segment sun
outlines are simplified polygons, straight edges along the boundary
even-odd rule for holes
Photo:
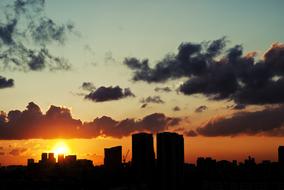
[[[54,146],[52,150],[53,153],[54,151],[55,156],[58,156],[58,154],[62,154],[66,155],[66,154],[70,153],[70,150],[67,144],[63,141],[58,141]]]

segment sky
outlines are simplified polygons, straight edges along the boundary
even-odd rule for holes
[[[137,1],[125,0],[84,0],[80,1],[70,0],[17,0],[11,1],[5,0],[0,3],[0,111],[0,161],[1,165],[16,164],[25,164],[28,157],[39,159],[42,151],[53,151],[58,142],[64,142],[69,152],[84,158],[92,159],[95,164],[101,164],[103,159],[103,148],[122,144],[124,154],[131,149],[131,133],[143,131],[154,133],[165,131],[177,132],[184,135],[185,145],[185,161],[194,163],[198,156],[211,156],[219,160],[226,159],[231,160],[236,159],[240,161],[250,155],[256,157],[256,161],[277,159],[277,147],[283,143],[284,83],[284,61],[283,10],[284,2],[280,0],[265,1],[261,0],[242,1],[220,0]]]

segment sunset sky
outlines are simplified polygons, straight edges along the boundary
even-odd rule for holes
[[[131,149],[131,133],[143,131],[154,133],[165,131],[173,131],[184,135],[185,145],[185,161],[194,163],[199,156],[210,156],[220,160],[224,159],[241,161],[249,155],[255,157],[257,162],[277,159],[277,149],[280,144],[284,145],[284,43],[284,25],[283,16],[284,0],[253,0],[249,1],[217,0],[180,0],[176,1],[164,0],[145,0],[141,1],[125,0],[13,0],[2,0],[0,5],[0,165],[25,164],[27,158],[33,157],[38,160],[42,151],[56,151],[60,145],[66,147],[66,153],[93,160],[95,164],[101,164],[103,160],[103,148],[122,144],[124,154]]]

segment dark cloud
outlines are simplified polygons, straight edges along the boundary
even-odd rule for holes
[[[144,108],[148,106],[148,104],[152,104],[150,103],[157,104],[163,104],[165,103],[161,98],[160,96],[149,96],[146,98],[142,98],[140,101],[141,104],[142,102],[141,108]]]
[[[68,34],[73,32],[74,26],[70,23],[59,24],[45,14],[45,0],[16,0],[12,1],[5,1],[0,4],[0,8],[1,12],[0,17],[0,69],[21,70],[27,71],[30,70],[42,70],[46,68],[50,70],[66,70],[70,69],[70,66],[65,59],[51,54],[48,49],[48,46],[53,43],[63,45],[65,42]]]
[[[107,101],[116,100],[122,99],[128,97],[135,97],[135,95],[131,92],[132,91],[128,88],[123,89],[118,86],[112,87],[113,86],[107,87],[102,86],[86,95],[85,98],[86,99],[96,102],[103,102]]]
[[[170,92],[173,90],[171,88],[167,87],[156,87],[154,90],[157,92]]]
[[[27,149],[25,148],[16,148],[12,149],[9,153],[10,155],[15,156],[19,156],[27,151]]]
[[[171,110],[176,111],[180,111],[181,110],[179,106],[176,106]]]
[[[195,110],[196,113],[200,113],[203,112],[208,109],[208,107],[204,105],[197,107]]]
[[[146,108],[148,104],[147,103],[143,103],[145,104],[142,104],[140,108]]]
[[[24,111],[16,110],[12,110],[7,114],[1,111],[0,118],[0,140],[23,139],[32,139],[39,138],[43,139],[66,138],[95,138],[99,136],[105,136],[119,138],[129,135],[134,132],[142,132],[142,131],[155,133],[157,132],[169,130],[180,124],[182,118],[168,117],[161,113],[154,113],[146,116],[141,119],[128,118],[118,121],[110,117],[104,116],[99,118],[95,118],[94,121],[82,123],[81,120],[73,118],[69,109],[52,105],[49,108],[46,113],[43,114],[39,106],[32,102],[30,102]],[[12,154],[16,154],[15,150]]]
[[[184,135],[190,137],[195,137],[199,135],[195,132],[196,131],[191,130],[184,132]]]
[[[164,104],[165,103],[161,98],[160,96],[149,96],[146,98],[141,99],[141,101],[139,102],[144,103],[151,103],[160,104]]]
[[[14,80],[12,79],[6,79],[5,77],[1,76],[0,77],[0,89],[13,87],[14,85]]]
[[[234,105],[233,109],[240,110],[247,108],[246,107],[246,105],[244,104],[238,104]]]
[[[284,106],[278,106],[280,107],[268,108],[260,111],[250,112],[240,112],[235,114],[230,117],[226,117],[212,120],[203,126],[197,129],[198,134],[205,136],[225,136],[248,135],[263,135],[280,136],[284,136],[283,123],[284,125]]]
[[[82,89],[88,91],[92,91],[96,90],[96,89],[95,85],[91,82],[83,82],[82,86],[81,87]]]
[[[144,81],[150,83],[162,83],[176,79],[187,79],[179,88],[179,91],[185,95],[202,94],[212,100],[232,100],[237,104],[242,104],[246,105],[251,104],[259,105],[266,104],[276,104],[284,102],[284,44],[275,43],[265,54],[262,60],[255,60],[256,52],[251,52],[247,54],[243,54],[243,48],[240,44],[230,48],[226,48],[226,38],[221,38],[215,41],[198,43],[183,43],[179,46],[176,54],[167,55],[152,68],[147,59],[141,61],[136,58],[126,58],[123,63],[133,71],[133,81]]]

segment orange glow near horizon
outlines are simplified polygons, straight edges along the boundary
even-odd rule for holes
[[[62,140],[61,140],[57,142],[56,143],[53,148],[51,152],[53,152],[55,155],[56,158],[58,155],[58,154],[62,154],[66,155],[70,153],[70,149],[68,145]]]

